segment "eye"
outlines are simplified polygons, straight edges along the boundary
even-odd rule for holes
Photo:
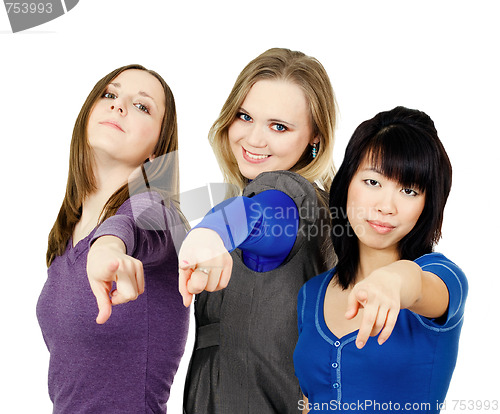
[[[414,190],[410,188],[403,188],[401,191],[403,194],[414,197],[418,195],[419,193]]]
[[[238,118],[246,122],[251,122],[252,120],[252,118],[247,114],[242,112],[238,112],[240,113],[237,113],[237,118]]]
[[[149,114],[149,108],[145,105],[141,103],[137,103],[133,105],[135,106],[135,107],[141,111],[142,111]]]
[[[367,179],[363,180],[367,186],[372,187],[380,187],[380,183],[376,180],[374,179]]]
[[[110,92],[105,92],[102,96],[103,98],[110,99],[116,99],[117,97],[116,95]]]
[[[285,125],[277,123],[272,125],[271,128],[272,129],[278,132],[283,132],[288,130],[288,129]]]

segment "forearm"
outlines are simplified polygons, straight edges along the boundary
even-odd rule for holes
[[[446,311],[448,304],[448,291],[445,284],[437,275],[422,270],[419,265],[414,262],[406,260],[401,260],[387,266],[387,270],[393,272],[399,280],[401,296],[401,309],[408,309],[420,315],[430,318],[436,318],[442,316]]]
[[[405,260],[399,260],[385,267],[384,270],[390,273],[400,291],[400,308],[403,309],[409,308],[421,299],[422,291],[422,271],[418,265],[413,262]]]
[[[396,324],[400,309],[406,309],[428,318],[438,318],[444,315],[448,307],[449,294],[445,283],[436,275],[422,270],[417,263],[405,260],[401,260],[379,268],[374,271],[367,277],[355,285],[349,295],[346,319],[352,319],[357,315],[360,307],[364,308],[361,324],[356,341],[356,346],[361,350],[370,336],[379,335],[378,342],[381,346],[389,338]]]
[[[118,237],[110,235],[105,235],[100,237],[99,237],[93,242],[91,247],[89,253],[96,249],[105,249],[110,251],[114,251],[120,253],[126,254],[126,247],[124,242]]]

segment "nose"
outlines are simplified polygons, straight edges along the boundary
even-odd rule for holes
[[[264,132],[257,125],[253,125],[249,130],[246,137],[246,142],[250,145],[255,148],[263,148],[267,146],[267,143]]]
[[[390,189],[383,189],[379,192],[380,196],[377,202],[376,208],[379,213],[386,215],[393,215],[397,213],[397,208],[395,200],[396,194]]]
[[[110,107],[111,111],[116,111],[121,115],[126,115],[126,107],[122,102],[117,99],[114,99]]]

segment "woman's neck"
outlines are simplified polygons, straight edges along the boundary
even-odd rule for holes
[[[104,207],[111,196],[121,187],[128,182],[132,174],[136,172],[130,167],[120,165],[108,166],[104,167],[97,162],[94,165],[94,173],[96,185],[96,190],[86,196],[82,203],[82,215],[75,229],[82,235],[88,234],[98,224],[99,218]]]
[[[87,195],[83,201],[82,210],[82,215],[86,210],[93,211],[97,210],[101,211],[109,198],[121,187],[128,182],[133,170],[129,167],[117,165],[113,166],[102,166],[96,163],[94,170],[96,189],[91,193]]]
[[[397,248],[380,250],[371,248],[359,243],[359,262],[358,271],[356,277],[356,283],[362,280],[371,274],[372,272],[381,267],[386,266],[400,259]]]

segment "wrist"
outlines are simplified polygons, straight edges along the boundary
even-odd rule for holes
[[[400,282],[401,309],[405,309],[410,307],[420,300],[422,289],[422,272],[420,267],[414,262],[407,260],[401,260],[394,263],[394,266],[392,270],[398,278]]]
[[[126,247],[123,241],[119,238],[115,236],[109,235],[105,235],[96,239],[92,244],[91,248],[106,249],[113,250],[122,253],[126,253]]]

